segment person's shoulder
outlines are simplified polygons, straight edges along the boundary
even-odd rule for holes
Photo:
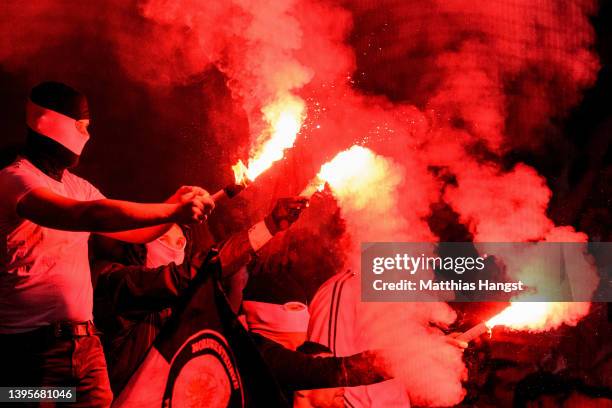
[[[22,158],[17,158],[9,164],[4,167],[0,170],[1,173],[17,171],[20,170],[27,169],[27,164],[29,163],[26,159]]]
[[[354,278],[356,275],[353,271],[349,270],[336,274],[326,281],[321,287],[326,286],[334,285],[341,282],[347,281]]]
[[[348,269],[347,271],[335,274],[320,286],[315,295],[311,304],[313,304],[325,297],[330,296],[332,292],[337,292],[338,290],[342,290],[341,286],[344,287],[343,283],[354,279],[355,273]]]
[[[11,207],[11,211],[14,211],[16,205],[23,196],[34,189],[47,186],[46,176],[26,159],[17,159],[12,163],[0,170],[0,190],[3,195],[3,206],[6,208]]]
[[[0,170],[0,177],[5,178],[9,178],[17,176],[25,176],[23,175],[32,176],[38,176],[38,173],[32,164],[27,160],[23,158],[18,158],[11,163]]]

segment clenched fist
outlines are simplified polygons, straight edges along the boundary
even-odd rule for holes
[[[177,205],[174,215],[174,222],[180,224],[185,224],[198,223],[204,221],[214,208],[215,203],[206,190],[196,186],[182,186],[165,202]]]
[[[273,234],[288,229],[290,225],[298,219],[301,212],[308,204],[309,199],[305,197],[297,196],[296,197],[282,198],[277,201],[271,213],[264,220],[266,226],[272,235]]]

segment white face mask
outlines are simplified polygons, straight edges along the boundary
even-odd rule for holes
[[[145,267],[154,268],[174,262],[177,266],[183,263],[185,255],[186,239],[179,240],[180,244],[176,246],[171,245],[166,242],[165,235],[153,241],[146,244],[147,253]]]
[[[83,149],[90,137],[87,128],[89,124],[89,119],[76,120],[62,114],[38,105],[29,100],[26,107],[26,123],[28,127],[34,131],[55,141],[77,155],[81,155]]]

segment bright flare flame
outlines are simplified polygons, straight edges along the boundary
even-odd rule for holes
[[[549,315],[554,308],[554,303],[542,302],[514,302],[506,309],[486,322],[486,324],[489,328],[493,328],[494,326],[501,325],[517,330],[532,329],[532,330],[545,327]]]
[[[239,160],[236,164],[232,166],[232,168],[235,178],[235,184],[238,185],[244,185],[248,184],[249,180],[247,176],[247,170],[248,170],[242,161],[243,160]]]
[[[362,184],[367,178],[367,173],[373,168],[374,153],[370,150],[364,147],[355,145],[349,149],[339,153],[329,162],[324,164],[321,168],[317,176],[323,185],[326,181],[333,189],[337,190],[358,184]]]
[[[247,181],[254,181],[259,175],[272,166],[273,163],[283,158],[285,150],[293,146],[305,116],[305,106],[303,100],[291,95],[286,95],[263,108],[264,119],[269,125],[268,129],[261,134],[259,144],[251,150],[250,156],[247,167],[240,160],[232,167],[237,184],[243,184]]]
[[[575,325],[588,311],[590,307],[590,303],[586,302],[513,302],[510,306],[486,322],[486,326],[490,329],[498,325],[502,325],[514,330],[543,331],[555,329],[563,324]]]
[[[336,196],[340,198],[350,198],[352,208],[362,208],[367,205],[371,206],[377,203],[381,204],[381,200],[376,200],[374,196],[384,196],[400,182],[401,178],[393,168],[394,164],[390,160],[378,155],[366,147],[355,145],[350,148],[337,154],[332,160],[322,165],[318,174],[310,183],[302,193],[302,195],[310,195],[317,191],[321,191],[326,183],[330,186]]]

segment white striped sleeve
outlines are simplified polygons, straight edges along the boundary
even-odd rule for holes
[[[273,237],[266,225],[264,221],[260,221],[260,222],[254,225],[249,229],[248,234],[250,244],[254,251],[256,252],[261,248]]]

